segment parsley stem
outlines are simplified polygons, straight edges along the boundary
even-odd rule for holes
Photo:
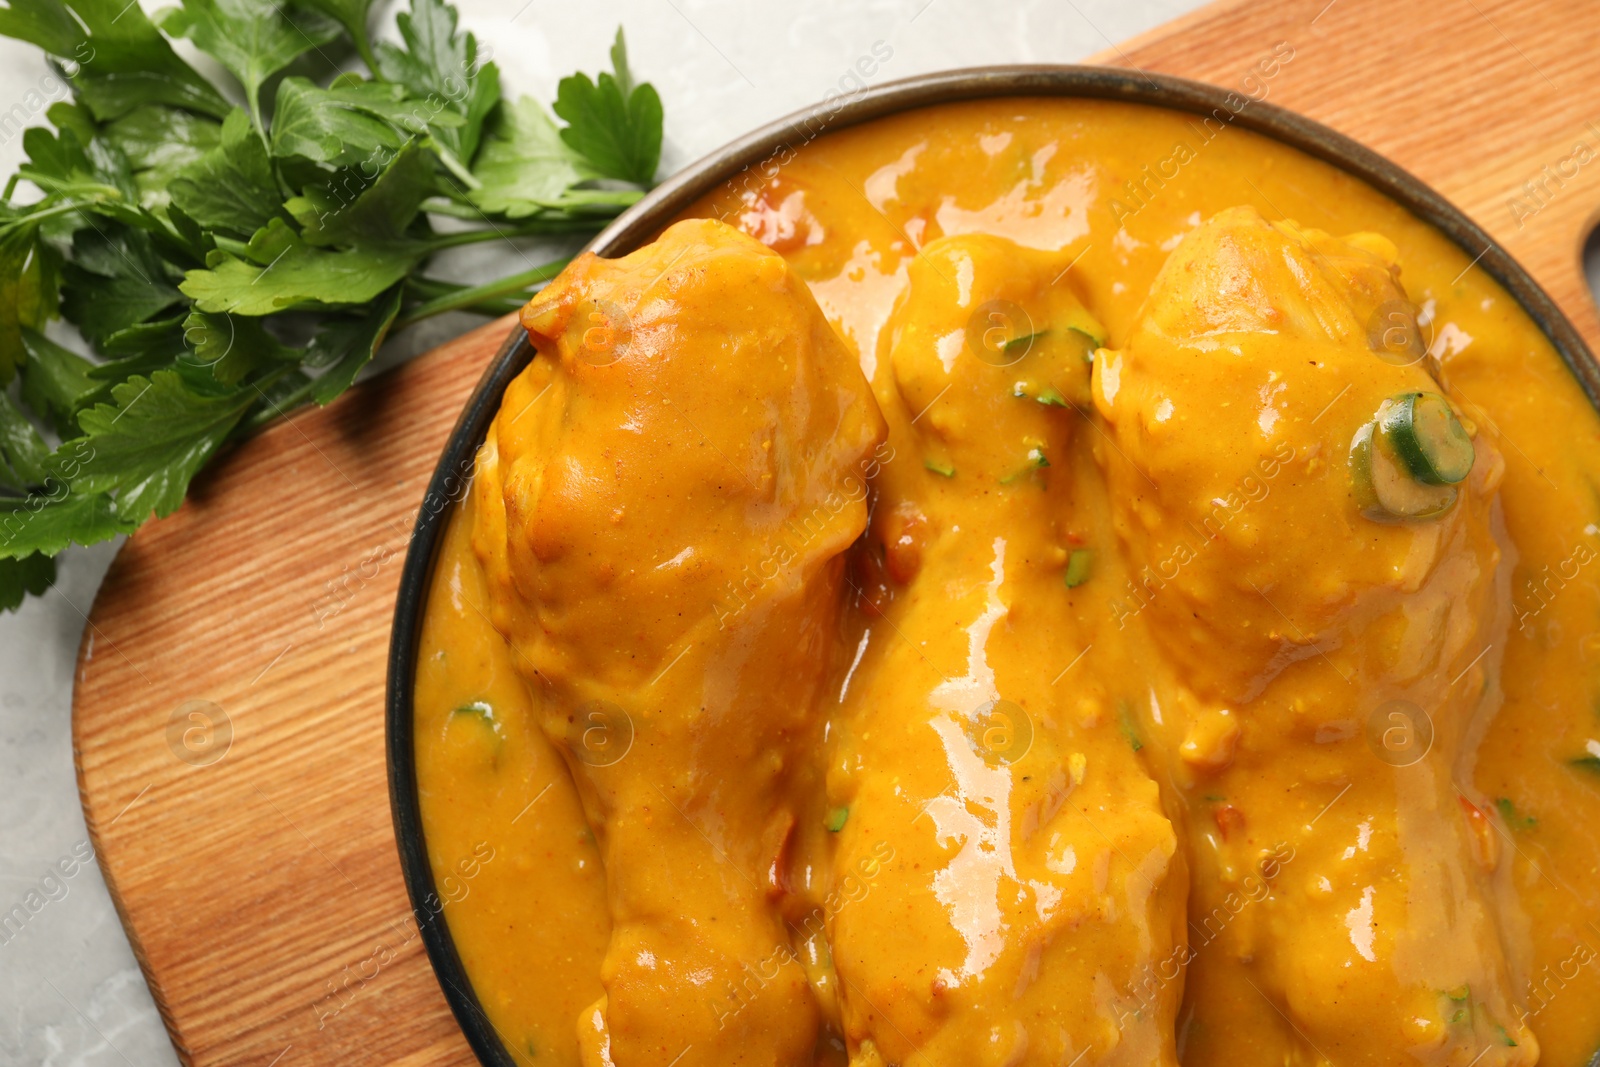
[[[475,286],[461,288],[418,305],[399,318],[391,329],[396,331],[434,315],[449,311],[470,308],[489,301],[523,291],[552,279],[569,263],[571,259],[561,259],[506,278]],[[417,279],[434,283],[437,279]]]
[[[382,75],[374,54],[371,47],[369,35],[363,26],[347,24],[345,28],[349,31],[359,56],[368,69],[371,78],[375,81],[388,81]],[[364,21],[365,15],[357,16]]]
[[[274,422],[285,417],[304,404],[309,398],[317,380],[312,379],[270,404],[258,405],[254,413],[242,421],[232,436],[239,438],[252,436],[257,432]]]
[[[506,231],[498,231],[491,229],[470,229],[439,234],[425,242],[427,249],[430,253],[439,250],[473,244],[493,241],[509,235]]]
[[[439,234],[424,243],[428,252],[467,245],[517,237],[554,235],[578,233],[591,234],[597,229],[594,219],[558,218],[529,220],[521,223],[502,226],[491,223],[490,228],[465,230]]]
[[[78,201],[68,201],[37,210],[29,210],[27,214],[14,221],[25,221],[29,224],[34,224],[43,219],[84,209],[92,205]]]
[[[49,194],[63,193],[69,190],[76,193],[116,200],[123,200],[123,192],[115,186],[99,182],[63,181],[25,170],[19,174]]]
[[[552,223],[581,223],[597,230],[616,215],[642,198],[644,192],[637,190],[579,190],[580,197],[563,196],[562,201],[546,202],[532,219]],[[431,197],[423,201],[420,209],[429,214],[448,216],[468,221],[493,223],[494,219],[471,201],[467,195],[449,187],[444,195]]]
[[[270,154],[271,146],[263,119],[258,98],[259,88],[252,90],[247,88],[247,101],[252,124],[263,145]]]
[[[429,137],[428,143],[440,161],[450,172],[470,190],[476,190],[482,188],[482,182],[470,173],[453,152],[435,138]]]
[[[250,436],[272,422],[287,415],[306,401],[315,383],[315,378],[302,384],[286,395],[271,401],[267,400],[267,391],[294,367],[282,367],[249,384],[261,395],[261,403],[254,405],[254,412],[240,421],[229,434],[229,439],[235,440]]]
[[[423,201],[421,208],[424,212],[476,222],[482,221],[485,216],[481,210],[467,202],[457,202],[444,197],[433,197]]]
[[[520,296],[527,287],[546,281],[558,274],[570,260],[560,260],[523,273],[475,287],[462,287],[416,307],[406,316],[395,321],[388,331],[390,335],[433,315],[455,310],[478,310],[495,315],[513,312],[521,305],[509,306],[495,303],[497,299],[515,294]],[[270,404],[262,406],[240,424],[235,436],[249,436],[306,403],[318,381],[312,378]],[[451,285],[436,279],[417,278],[408,280],[408,284],[425,283],[430,287]],[[258,383],[258,387],[271,384],[284,372],[280,371]]]

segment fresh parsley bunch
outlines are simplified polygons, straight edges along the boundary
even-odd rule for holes
[[[661,145],[662,105],[651,85],[633,83],[620,30],[611,53],[614,72],[564,78],[553,110],[567,125],[559,129],[535,101],[502,99],[497,69],[445,0],[415,0],[397,17],[400,44],[370,39],[373,0],[185,0],[151,20],[130,0],[16,0],[0,10],[0,33],[43,48],[72,97],[47,108],[52,127],[28,128],[22,141],[28,159],[0,196],[0,608],[13,608],[54,581],[54,557],[70,543],[92,545],[177,509],[192,478],[230,441],[306,402],[326,404],[348,387],[391,330],[451,309],[500,314],[518,307],[564,264],[555,262],[485,285],[466,286],[424,274],[430,256],[444,248],[529,235],[588,234],[638,198],[654,177]],[[237,80],[229,96],[177,55],[168,38],[187,38]],[[58,314],[77,327],[99,358],[86,359],[46,339],[42,329]],[[19,180],[44,194],[25,206],[12,202]],[[339,72],[354,50],[367,72]]]

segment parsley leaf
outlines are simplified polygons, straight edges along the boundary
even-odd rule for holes
[[[9,467],[16,479],[10,484],[18,488],[41,484],[46,477],[44,464],[49,450],[37,431],[6,393],[0,391],[0,459]]]
[[[24,328],[39,328],[53,312],[57,299],[59,255],[54,249],[40,240],[38,225],[23,218],[0,226],[0,388],[11,380],[26,356],[22,334]]]
[[[187,387],[176,371],[162,370],[147,378],[136,376],[112,389],[113,403],[95,405],[78,416],[86,437],[62,445],[80,456],[78,472],[69,480],[75,493],[115,492],[117,514],[138,523],[153,511],[159,518],[175,511],[182,501],[190,480],[213,454],[259,395],[254,389],[242,389],[208,397]]]
[[[272,0],[181,0],[183,6],[165,11],[160,27],[175,36],[189,37],[200,50],[214,57],[241,83],[252,118],[258,130],[262,126],[259,97],[262,83],[307,51],[330,43],[338,36],[340,27],[334,20],[316,12],[291,12]]]
[[[374,0],[302,0],[303,4],[335,19],[347,32],[363,60],[370,69],[377,69],[378,65],[372,52],[367,27]]]
[[[130,166],[141,204],[147,208],[163,206],[169,202],[171,184],[221,142],[222,128],[214,120],[174,108],[156,105],[144,105],[108,124],[102,133],[106,140],[123,154]]]
[[[317,378],[312,388],[311,397],[319,406],[328,404],[352,384],[358,372],[373,358],[400,310],[402,291],[398,285],[392,292],[374,302],[370,311],[359,320],[336,320],[328,323],[313,341],[307,356],[307,363],[315,365],[331,364],[326,372]]]
[[[128,229],[108,231],[86,229],[75,234],[72,260],[63,267],[64,290],[61,306],[62,313],[94,343],[103,343],[120,331],[145,322],[154,315],[180,301],[182,295],[168,282],[167,269],[146,234]]]
[[[662,134],[662,104],[656,91],[648,84],[634,86],[628,65],[623,31],[619,28],[611,54],[615,73],[600,73],[597,83],[584,74],[576,74],[560,80],[554,112],[569,124],[561,131],[561,140],[584,157],[600,175],[644,185],[652,183],[659,160]]]
[[[431,188],[430,180],[435,165],[432,156],[417,142],[411,142],[392,157],[377,178],[351,196],[351,183],[308,187],[302,196],[290,200],[284,205],[300,225],[305,241],[311,245],[352,247],[365,243],[397,246],[417,216],[422,203]]]
[[[397,15],[397,27],[406,47],[381,42],[375,49],[379,72],[386,80],[403,85],[431,110],[447,109],[464,120],[460,126],[434,126],[434,137],[460,161],[471,160],[476,152],[485,120],[500,98],[498,68],[480,56],[475,35],[457,33],[457,13],[444,0],[411,0],[411,10]]]
[[[404,277],[421,257],[419,251],[405,257],[386,247],[358,247],[334,252],[312,247],[276,218],[250,242],[250,259],[217,252],[210,269],[189,271],[179,289],[202,311],[262,316],[298,306],[366,303]]]
[[[13,559],[36,554],[53,557],[72,543],[88,545],[132,531],[137,524],[121,517],[112,498],[102,493],[62,492],[67,487],[58,481],[50,495],[37,494],[20,501],[7,501],[0,508],[0,558]]]
[[[75,413],[82,401],[95,387],[88,374],[94,363],[58,345],[31,329],[24,328],[21,332],[21,339],[27,358],[23,371],[21,395],[26,404],[45,418],[59,434],[69,437],[76,428]]]
[[[223,118],[231,107],[218,91],[179,56],[137,5],[118,0],[16,0],[0,12],[0,34],[28,41],[60,60],[79,100],[101,121],[115,119],[144,104],[165,104]]]
[[[387,158],[413,135],[426,132],[430,123],[462,126],[464,119],[446,111],[430,117],[427,108],[418,101],[408,101],[403,86],[342,77],[331,88],[321,89],[302,77],[289,77],[279,84],[272,130],[272,154],[278,157],[295,156],[344,168]]]
[[[180,362],[177,369],[187,380],[205,388],[214,382],[226,385],[236,385],[253,372],[295,360],[299,354],[282,344],[266,330],[262,319],[228,314],[212,314],[195,310],[183,322],[183,338],[191,353],[191,359]]]
[[[278,214],[282,201],[267,152],[243,111],[234,110],[221,127],[219,144],[180,171],[169,186],[172,202],[202,227],[248,237]]]
[[[53,584],[55,575],[54,559],[36,554],[21,558],[0,558],[0,611],[16,610],[27,595],[40,595]]]
[[[54,137],[46,129],[34,127],[24,132],[23,145],[29,160],[19,170],[19,174],[46,192],[74,197],[105,197],[119,203],[136,201],[138,193],[129,163],[121,151],[107,140],[97,138],[85,145],[71,129],[63,129]]]
[[[393,330],[454,309],[494,315],[513,311],[562,268],[564,259],[477,285],[424,275],[430,256],[445,248],[524,235],[592,233],[643,193],[659,161],[661,103],[652,88],[634,83],[619,33],[610,73],[563,82],[561,131],[534,101],[501,102],[498,70],[447,0],[411,0],[395,21],[399,39],[373,43],[367,35],[373,0],[181,0],[155,24],[127,0],[0,0],[0,31],[46,50],[74,96],[44,109],[51,126],[23,132],[26,159],[0,198],[0,611],[49,586],[62,548],[106,540],[180,506],[192,478],[231,441],[303,403],[326,404],[347,389]],[[240,108],[175,52],[161,28],[214,57],[243,90]],[[367,70],[334,74],[311,59],[326,47],[343,60],[341,33],[353,42]],[[85,357],[46,338],[44,328],[58,315],[75,325],[93,353]],[[13,202],[18,180],[35,188]],[[46,428],[65,441],[51,451]]]
[[[472,175],[481,183],[470,195],[471,201],[486,212],[520,218],[559,204],[563,193],[589,175],[580,170],[583,161],[567,146],[542,108],[532,99],[526,97],[503,104]]]
[[[66,101],[58,101],[45,110],[49,121],[59,129],[71,129],[82,144],[93,140],[99,130],[93,116],[85,107]],[[190,112],[177,112],[186,115]],[[176,112],[178,109],[166,109]]]

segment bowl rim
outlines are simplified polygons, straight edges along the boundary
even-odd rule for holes
[[[951,102],[998,97],[1055,97],[1112,100],[1212,116],[1227,113],[1227,122],[1284,143],[1362,180],[1448,237],[1514,297],[1550,341],[1591,402],[1600,411],[1600,371],[1576,327],[1519,263],[1467,215],[1402,167],[1317,121],[1233,90],[1167,74],[1124,68],[1081,65],[1003,65],[950,70],[888,82],[797,111],[727,143],[662,182],[603,229],[585,248],[606,257],[622,255],[645,243],[705,194],[755,167],[785,165],[788,156],[824,134],[893,114]],[[389,650],[386,692],[386,754],[391,807],[402,872],[424,945],[446,999],[474,1053],[485,1067],[518,1067],[478,1000],[445,922],[424,839],[414,763],[413,688],[429,586],[449,511],[468,486],[474,458],[507,386],[533,356],[525,330],[515,325],[459,415],[427,488],[400,577]]]

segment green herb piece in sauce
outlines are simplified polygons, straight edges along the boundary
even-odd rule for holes
[[[504,733],[502,725],[496,717],[493,707],[486,701],[479,700],[456,707],[452,712],[451,721],[470,721],[478,724],[479,731],[489,742],[493,756],[497,760],[504,741]]]
[[[1032,347],[1035,341],[1045,336],[1048,331],[1041,330],[1030,334],[1017,337],[1007,341],[1003,346],[1003,351],[1009,355],[1026,354]]]
[[[1535,817],[1519,815],[1513,802],[1509,798],[1501,797],[1496,800],[1496,806],[1503,819],[1509,827],[1519,830],[1531,829],[1538,824]]]
[[[1038,403],[1047,406],[1068,407],[1068,402],[1061,392],[1053,386],[1046,384],[1041,386],[1025,380],[1016,382],[1013,387],[1013,395],[1019,398],[1031,399]]]
[[[1075,588],[1083,584],[1090,577],[1093,559],[1093,553],[1086,549],[1078,549],[1070,553],[1064,575],[1064,583],[1067,588]]]
[[[1030,448],[1026,458],[1026,465],[1018,471],[1001,479],[1001,484],[1006,485],[1013,484],[1027,477],[1037,470],[1051,466],[1041,447],[1035,446]]]
[[[1087,341],[1091,356],[1094,349],[1104,346],[1105,338],[1103,330],[1097,333],[1089,329],[1074,325],[1068,327],[1069,331],[1079,334]]]
[[[1126,738],[1135,752],[1141,751],[1144,746],[1132,717],[1131,712],[1125,701],[1119,704],[1119,728]]]
[[[1446,1020],[1451,1023],[1472,1023],[1473,1013],[1470,985],[1464,984],[1454,989],[1445,991],[1444,995],[1452,1002],[1460,1005],[1456,1010],[1447,1013]]]

